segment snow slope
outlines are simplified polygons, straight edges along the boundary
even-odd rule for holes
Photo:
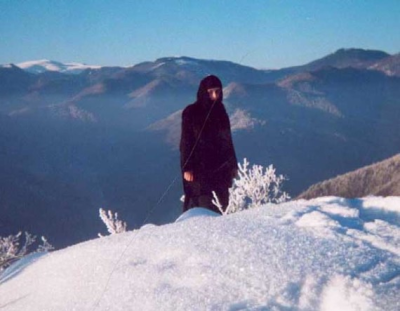
[[[219,217],[203,210],[192,210],[182,216],[178,222],[162,226],[147,225],[139,230],[89,241],[39,257],[34,255],[13,265],[0,276],[0,310],[246,310],[388,310],[400,310],[400,197],[379,198],[373,197],[350,201],[332,196],[308,201],[300,200],[278,205],[272,205],[227,216]]]
[[[102,68],[99,66],[87,65],[79,63],[63,63],[55,61],[45,60],[37,60],[33,61],[29,61],[15,64],[20,68],[32,73],[36,74],[48,71],[55,71],[63,73],[74,74],[78,74],[87,69],[97,69]]]

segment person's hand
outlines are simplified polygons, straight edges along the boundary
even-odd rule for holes
[[[186,181],[193,182],[194,178],[193,176],[193,172],[191,171],[187,171],[185,172],[184,173],[184,178]]]

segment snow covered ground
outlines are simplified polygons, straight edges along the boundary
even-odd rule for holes
[[[400,197],[379,198],[373,197],[350,201],[332,196],[308,201],[294,201],[278,205],[268,205],[262,208],[219,217],[200,209],[191,211],[175,223],[162,226],[147,225],[139,230],[89,241],[42,256],[33,255],[9,267],[0,277],[0,310],[299,310],[387,310],[400,310]]]

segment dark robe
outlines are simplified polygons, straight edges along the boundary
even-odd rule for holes
[[[232,185],[233,178],[237,171],[237,161],[231,135],[230,122],[222,101],[223,96],[222,91],[222,83],[216,76],[209,76],[201,81],[197,95],[197,101],[184,109],[182,113],[182,128],[180,145],[182,178],[185,171],[192,171],[195,181],[189,182],[183,179],[183,184],[185,196],[183,211],[193,207],[204,207],[219,212],[218,208],[212,204],[211,200],[213,199],[212,191],[215,191],[224,210],[229,202],[229,194],[228,190]],[[221,93],[219,99],[214,102],[210,98],[206,89],[221,87]]]

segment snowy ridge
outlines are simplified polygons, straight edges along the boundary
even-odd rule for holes
[[[45,60],[36,60],[34,61],[29,61],[15,64],[20,68],[29,72],[37,74],[42,73],[48,71],[52,71],[71,74],[78,74],[87,69],[98,69],[102,67],[100,66],[87,65],[73,62],[69,63],[63,63],[55,61]]]
[[[308,201],[302,200],[276,205],[271,205],[222,217],[213,217],[208,211],[192,210],[182,216],[179,222],[162,226],[147,225],[139,230],[90,241],[67,248],[33,260],[11,266],[0,277],[0,309],[5,310],[324,310],[399,310],[400,266],[400,197],[379,198],[375,197],[353,200],[331,197],[326,197]],[[126,252],[115,268],[119,256],[127,246]]]

